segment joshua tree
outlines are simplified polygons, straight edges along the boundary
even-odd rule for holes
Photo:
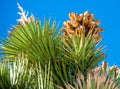
[[[1,64],[1,69],[0,75],[2,76],[0,80],[0,88],[5,89],[5,88],[12,89],[10,88],[21,89],[28,89],[34,89],[32,88],[39,89],[51,89],[62,88],[75,89],[70,86],[77,88],[78,89],[92,89],[87,87],[92,83],[88,83],[86,84],[90,84],[86,86],[82,83],[89,81],[89,75],[93,78],[92,80],[94,80],[96,71],[92,71],[97,65],[97,64],[105,58],[105,54],[102,50],[103,47],[98,47],[99,44],[102,39],[103,38],[99,35],[103,30],[104,29],[99,27],[100,21],[98,20],[94,20],[94,15],[89,13],[89,11],[87,11],[83,14],[74,14],[72,11],[69,15],[70,19],[70,21],[65,21],[63,26],[59,32],[57,26],[55,22],[55,20],[51,26],[50,20],[45,20],[44,25],[42,25],[40,21],[35,19],[34,16],[27,17],[26,13],[22,7],[18,4],[18,8],[20,9],[19,15],[22,17],[16,21],[18,21],[18,25],[14,26],[12,31],[9,34],[8,39],[4,39],[2,44],[0,48],[1,49],[3,54],[4,54],[4,64]],[[95,85],[94,89],[95,89],[96,85],[99,89],[103,89],[103,87],[97,85],[100,84],[99,83],[97,79],[95,82],[91,82]],[[101,74],[101,73],[102,72],[98,71],[101,75],[99,78],[104,77],[102,78],[107,79],[106,75],[110,74],[105,72],[106,73]],[[76,77],[81,74],[85,78],[81,80],[80,77]],[[113,85],[117,84],[114,82],[116,78],[114,78],[112,82]],[[6,83],[10,83],[11,84],[7,87]],[[19,67],[22,72],[21,74],[19,71]],[[105,81],[102,81],[101,84],[105,83]],[[21,76],[20,80],[17,76]],[[10,77],[13,73],[14,76]],[[113,89],[115,88],[117,89],[116,85]],[[22,68],[24,69],[20,68],[20,64]],[[6,76],[5,75],[4,77],[5,73],[7,73]],[[6,63],[6,61],[10,61]],[[6,82],[2,81],[6,80]],[[90,73],[93,72],[93,74]],[[21,65],[22,62],[23,64]],[[13,67],[8,67],[11,66]],[[50,86],[52,87],[47,87]]]

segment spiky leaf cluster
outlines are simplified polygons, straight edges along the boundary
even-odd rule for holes
[[[82,72],[78,72],[78,74],[76,80],[74,82],[74,86],[68,83],[65,83],[67,89],[119,89],[119,88],[117,85],[116,87],[115,80],[110,78],[111,77],[108,77],[106,73],[100,70],[96,70],[98,71],[90,72],[89,72],[87,76],[87,78],[86,82],[84,76],[80,73]],[[59,88],[64,89],[62,87]]]
[[[13,63],[9,62],[2,64],[0,63],[0,89],[54,89],[54,85],[52,81],[53,80],[52,77],[52,72],[50,70],[50,62],[49,65],[45,65],[45,70],[41,69],[41,65],[40,64],[32,65],[29,66],[28,61],[28,59],[24,57],[17,57],[19,58],[15,60],[17,61],[11,62]]]
[[[62,86],[63,88],[67,88],[71,89],[71,85],[72,86],[79,89],[85,89],[89,87],[91,87],[91,89],[95,89],[95,87],[103,88],[114,87],[114,82],[110,80],[112,79],[107,79],[105,74],[105,77],[99,70],[97,75],[96,73],[97,72],[92,70],[100,61],[104,59],[105,55],[103,51],[102,50],[103,47],[98,47],[99,42],[103,39],[102,38],[99,34],[104,30],[101,28],[99,28],[100,22],[99,20],[94,20],[94,15],[89,13],[88,11],[81,15],[75,14],[73,12],[69,14],[70,20],[71,21],[68,21],[64,22],[64,27],[62,28],[64,32],[63,34],[60,34],[56,31],[58,30],[55,22],[51,25],[50,21],[45,21],[43,26],[40,21],[36,20],[35,20],[33,16],[27,17],[26,13],[23,9],[18,3],[18,8],[22,11],[18,13],[21,17],[18,21],[18,25],[15,26],[10,33],[8,39],[3,40],[3,44],[0,48],[5,57],[7,57],[12,60],[13,63],[11,68],[4,68],[7,66],[2,65],[0,74],[2,75],[0,83],[2,88],[13,88],[20,87],[17,89],[23,89],[29,86],[32,89],[53,89],[53,82],[55,86],[56,84],[55,88],[58,88],[58,86]],[[14,58],[18,59],[19,58],[18,54],[22,55],[20,54],[24,53],[24,57],[28,59],[27,60],[28,65],[23,63],[22,65],[21,62],[16,64],[16,60],[14,60]],[[83,74],[84,78],[85,79],[81,80],[81,73]],[[103,78],[103,81],[98,82],[99,78]],[[46,70],[46,65],[50,65],[49,66],[48,70]],[[113,85],[113,86],[106,84],[105,80],[108,83]],[[84,86],[84,85],[84,81],[88,83],[85,83],[88,86]],[[26,60],[23,58],[19,60],[21,61]],[[88,73],[91,69],[93,73]],[[7,87],[8,82],[9,83],[11,84]],[[10,77],[11,75],[15,77]],[[40,73],[43,72],[43,75]],[[94,84],[92,87],[93,82]],[[50,63],[51,65],[48,64]],[[38,66],[41,65],[40,67]],[[4,75],[6,74],[7,76]],[[3,81],[6,80],[5,82]],[[104,86],[102,85],[105,84]]]
[[[93,36],[89,35],[85,36],[85,32],[82,33],[80,39],[78,35],[73,36],[69,36],[65,37],[65,39],[63,38],[64,47],[65,53],[64,55],[66,59],[70,60],[71,62],[75,64],[74,66],[78,67],[80,71],[84,74],[85,77],[87,73],[87,72],[92,69],[101,61],[105,58],[105,55],[103,51],[102,50],[103,47],[95,47],[100,43],[96,44],[96,41]]]
[[[107,63],[108,62],[103,62],[101,66],[99,66],[92,70],[94,72],[100,70],[103,72],[106,72],[107,74],[110,78],[115,80],[115,84],[119,86],[120,89],[120,68],[116,67],[118,66],[114,66],[110,67]]]

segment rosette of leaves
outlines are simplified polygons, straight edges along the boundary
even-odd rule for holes
[[[116,66],[111,66],[111,67],[106,63],[108,62],[103,62],[101,66],[99,66],[92,70],[94,71],[92,72],[100,70],[103,72],[106,72],[107,74],[110,78],[115,80],[115,84],[119,86],[120,89],[120,68],[119,68]]]
[[[29,63],[38,63],[40,62],[42,67],[45,65],[43,64],[48,64],[49,59],[50,60],[54,60],[57,56],[55,56],[58,55],[58,52],[60,56],[60,54],[58,50],[57,50],[56,46],[59,45],[60,40],[61,40],[58,34],[57,33],[57,26],[55,22],[51,25],[50,21],[45,20],[44,23],[43,27],[41,23],[41,22],[37,20],[35,22],[35,20],[33,16],[27,17],[25,13],[26,13],[21,6],[20,7],[18,3],[18,5],[21,11],[21,13],[18,13],[22,16],[21,17],[18,21],[18,25],[14,26],[9,34],[8,39],[4,39],[3,42],[3,43],[0,48],[1,49],[3,54],[8,57],[11,58],[15,56],[16,57],[21,53],[23,52],[25,55],[25,56],[29,58]]]
[[[104,72],[99,69],[100,70],[93,71],[95,72],[92,71],[88,72],[86,81],[85,78],[80,71],[78,73],[75,80],[73,82],[74,85],[68,84],[70,83],[65,83],[66,89],[119,89],[119,88],[116,84],[114,79],[112,79],[108,76],[106,72]],[[60,89],[65,89],[63,87],[59,86]]]
[[[93,36],[91,35],[87,35],[87,37],[85,36],[85,32],[83,31],[80,38],[79,39],[78,35],[74,36],[67,36],[65,39],[63,38],[64,47],[65,53],[64,57],[69,60],[71,60],[72,63],[74,63],[74,67],[77,67],[83,74],[84,75],[86,76],[87,72],[92,69],[101,61],[105,58],[105,55],[103,51],[102,50],[103,47],[98,47],[98,45],[99,43],[96,44],[96,42]]]
[[[0,63],[0,89],[54,89],[54,86],[52,76],[52,72],[50,70],[50,62],[49,65],[45,65],[45,70],[41,69],[40,63],[39,65],[37,64],[33,66],[32,63],[30,67],[28,64],[28,59],[24,57],[17,57],[19,58],[15,60],[17,61],[15,61],[11,63],[12,62],[7,62],[7,63],[5,62],[4,64]]]

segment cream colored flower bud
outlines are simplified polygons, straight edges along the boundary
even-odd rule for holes
[[[83,17],[83,21],[82,24],[86,26],[87,24],[88,26],[88,18],[87,17]]]
[[[102,28],[94,28],[94,33],[97,34],[95,33],[100,33],[104,31],[104,29]]]
[[[79,25],[79,23],[75,21],[72,21],[71,24],[74,28],[77,28]]]
[[[93,15],[95,14],[91,14],[89,18],[89,22],[93,21],[95,16]]]
[[[85,26],[80,26],[78,27],[82,30],[85,30]]]
[[[84,16],[87,17],[91,14],[89,13],[91,12],[87,11],[85,13],[84,11]]]
[[[80,22],[82,21],[83,15],[84,14],[78,15],[80,14],[75,14],[75,21]]]
[[[75,19],[75,15],[72,11],[70,14],[69,12],[69,17],[71,21],[74,21]]]
[[[77,33],[79,38],[80,38],[82,33],[82,29],[81,28],[77,28]]]
[[[103,39],[100,35],[96,35],[95,37],[97,41],[99,41]]]
[[[96,26],[99,26],[100,24],[100,20],[96,20],[95,23]]]
[[[73,35],[74,33],[75,35],[75,31],[68,29],[67,30],[68,33]]]
[[[93,28],[91,27],[95,26],[95,22],[93,21],[89,22],[90,23],[86,26],[89,28]]]
[[[70,28],[70,21],[66,21],[62,23],[65,25],[63,26],[67,26],[65,27]]]

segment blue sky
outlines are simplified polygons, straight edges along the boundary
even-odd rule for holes
[[[60,28],[63,24],[63,21],[68,20],[68,14],[69,12],[82,13],[87,10],[91,11],[90,12],[95,14],[96,18],[101,20],[101,25],[99,25],[105,29],[105,30],[102,34],[102,35],[104,38],[101,44],[107,46],[105,49],[106,55],[107,53],[107,58],[105,59],[110,65],[114,65],[115,64],[119,66],[120,67],[120,28],[120,1],[118,0],[0,0],[0,39],[5,38],[6,38],[8,34],[8,30],[10,30],[12,26],[17,24],[16,18],[17,19],[19,19],[19,15],[16,13],[19,11],[17,7],[17,1],[25,10],[29,11],[29,14],[33,14],[41,20],[43,21],[45,17],[46,18],[51,18],[51,20],[55,20],[60,23]]]

